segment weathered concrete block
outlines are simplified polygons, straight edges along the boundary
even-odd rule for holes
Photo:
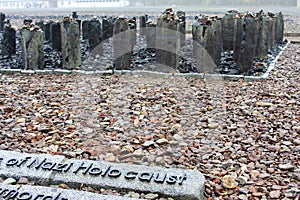
[[[145,35],[146,31],[145,33],[145,29],[147,24],[148,19],[148,15],[145,14],[145,15],[139,17],[140,32],[141,35]]]
[[[167,66],[177,70],[179,63],[179,56],[180,42],[179,21],[177,15],[171,12],[167,12],[159,16],[157,23],[156,34],[156,60],[157,64],[159,64],[163,66]]]
[[[4,13],[0,12],[0,31],[3,31],[4,29],[4,22],[6,17]]]
[[[9,57],[16,54],[16,31],[10,24],[6,24],[4,28],[3,36],[3,40],[1,41],[2,47],[2,54],[7,56]]]
[[[276,18],[275,37],[276,44],[280,44],[283,40],[284,26],[284,17],[282,13],[280,12],[276,14]]]
[[[258,30],[259,32],[258,20],[250,16],[245,16],[243,19],[242,25],[243,29],[242,36],[242,40],[240,44],[240,45],[236,47],[241,49],[237,50],[235,48],[234,52],[238,68],[239,72],[243,73],[250,69],[253,63],[255,55],[257,42],[258,42]]]
[[[185,46],[186,36],[186,16],[185,12],[181,11],[179,11],[176,13],[179,19],[179,24],[180,40],[180,44],[181,48],[183,46]]]
[[[209,25],[204,24],[194,25],[193,28],[193,34],[195,34],[193,37],[195,41],[194,44],[194,53],[196,57],[197,61],[197,68],[199,72],[209,73],[213,72],[216,66],[220,63],[221,55],[221,38],[220,34],[221,29],[221,25],[220,21],[208,21]]]
[[[113,36],[114,27],[114,23],[115,19],[112,17],[107,17],[105,16],[102,20],[102,40],[105,41],[108,39]]]
[[[102,45],[100,45],[101,41],[101,23],[97,18],[93,18],[93,19],[89,21],[88,26],[88,38],[89,42],[90,50],[91,51],[97,47],[96,51],[98,52],[96,53],[101,55],[103,50],[102,49]]]
[[[256,49],[256,54],[255,52],[256,57],[261,58],[266,58],[268,53],[268,28],[267,17],[264,15],[260,15],[257,20],[258,20],[259,31],[258,32],[258,41]]]
[[[62,50],[62,43],[61,30],[61,26],[60,22],[54,22],[56,23],[51,23],[50,26],[50,36],[49,40],[52,44],[53,49],[57,49],[55,50],[60,51]]]
[[[276,34],[276,18],[272,17],[268,17],[267,20],[269,33],[268,34],[268,49],[273,49],[276,45],[276,38],[275,40]]]
[[[156,25],[153,21],[146,23],[146,28],[143,29],[145,29],[144,31],[146,38],[146,45],[148,50],[155,51],[156,49]]]
[[[94,199],[101,200],[135,200],[132,198],[127,198],[118,196],[106,195],[102,195],[94,193],[65,189],[47,187],[35,186],[24,185],[20,186],[14,185],[10,185],[0,184],[0,198],[7,199],[33,199],[38,200],[36,199],[61,200],[85,200],[89,199],[90,200]]]
[[[235,22],[235,18],[237,14],[237,12],[234,12],[230,11],[232,12],[227,12],[223,18],[222,19],[222,24],[223,29],[222,30],[223,46],[224,50],[230,51],[233,50],[234,44],[234,36]]]
[[[80,42],[80,34],[78,24],[76,21],[72,21],[67,17],[65,17],[63,22],[61,24],[61,32],[62,52],[62,67],[65,69],[70,69],[68,70],[75,69],[79,69],[81,65],[81,61]]]
[[[32,69],[30,70],[39,69],[43,69],[44,67],[44,56],[43,52],[44,36],[43,31],[37,27],[36,27],[29,29],[25,28],[21,30],[22,53],[23,69]]]
[[[130,64],[130,59],[132,50],[131,39],[131,32],[129,31],[128,22],[125,18],[121,17],[116,19],[114,26],[113,44],[114,52],[114,59],[115,69],[119,70],[123,70],[129,68]]]

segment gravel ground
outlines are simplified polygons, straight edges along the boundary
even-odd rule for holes
[[[263,82],[230,82],[219,80],[202,80],[191,78],[167,78],[136,76],[86,76],[64,75],[60,76],[46,75],[1,75],[0,86],[1,113],[0,120],[1,131],[0,149],[36,153],[60,154],[71,158],[101,160],[192,169],[200,170],[206,177],[206,195],[211,199],[294,199],[300,198],[300,163],[299,159],[300,143],[300,108],[299,95],[300,55],[299,46],[291,43],[279,60],[269,79]],[[103,189],[99,193],[115,193],[117,192]],[[91,187],[84,190],[95,191]],[[134,193],[141,198],[146,196]],[[153,193],[151,197],[160,198]],[[231,178],[234,182],[229,184]]]
[[[300,54],[299,45],[290,44],[280,58],[267,81],[247,82],[242,80],[234,82],[218,80],[203,80],[191,78],[166,78],[151,76],[93,76],[83,75],[0,75],[0,149],[34,153],[43,153],[64,155],[69,158],[87,159],[193,169],[201,171],[206,176],[206,196],[210,199],[291,199],[296,200],[300,198],[300,108]],[[84,187],[78,189],[105,194],[111,194],[150,199],[167,199],[155,194],[141,194],[133,192],[126,193],[112,190]],[[10,184],[37,184],[23,178],[16,180],[2,178],[0,181]],[[293,22],[287,23],[286,30],[298,31],[299,17],[291,16]],[[54,187],[68,188],[70,186],[62,184]]]

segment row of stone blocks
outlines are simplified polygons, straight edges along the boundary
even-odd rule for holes
[[[206,73],[214,70],[215,66],[220,64],[222,51],[233,51],[233,56],[238,66],[239,72],[246,72],[250,67],[255,57],[260,58],[267,58],[268,51],[283,41],[283,33],[284,25],[282,13],[265,15],[262,11],[254,15],[250,13],[242,14],[235,11],[230,11],[222,18],[215,17],[211,18],[203,16],[197,18],[192,27],[194,54],[197,59],[197,71]],[[127,69],[130,65],[133,48],[136,43],[137,26],[135,18],[128,20],[124,17],[114,18],[103,18],[102,23],[97,19],[87,20],[81,21],[77,19],[72,20],[66,19],[62,22],[39,23],[44,31],[44,37],[39,29],[30,26],[22,29],[23,61],[23,65],[25,69],[31,69],[42,68],[43,64],[43,43],[44,39],[50,41],[54,49],[62,51],[62,60],[63,68],[68,69],[79,69],[81,64],[80,43],[79,39],[82,31],[82,37],[89,40],[90,50],[96,49],[99,55],[102,51],[102,42],[113,36],[114,58],[115,68],[120,70]],[[185,43],[186,30],[185,26],[186,22],[184,12],[180,12],[174,13],[172,9],[168,9],[159,16],[157,22],[152,21],[148,21],[147,16],[140,16],[140,34],[146,36],[147,48],[156,51],[156,62],[177,69],[179,64],[179,50]],[[4,31],[4,43],[9,40],[12,44],[14,39],[5,39],[12,35],[12,29],[8,26],[6,31]],[[4,45],[4,52],[13,53],[12,45]]]

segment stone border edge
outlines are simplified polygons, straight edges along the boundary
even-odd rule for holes
[[[199,73],[168,73],[158,72],[139,70],[133,70],[135,71],[127,70],[115,70],[114,72],[111,70],[102,70],[104,71],[97,70],[93,71],[79,70],[68,70],[64,69],[44,70],[33,70],[11,69],[0,69],[0,74],[13,74],[18,73],[26,75],[39,74],[52,74],[57,75],[64,74],[87,75],[111,75],[115,74],[120,75],[141,75],[146,76],[153,75],[157,77],[167,78],[168,77],[176,77],[197,78],[202,79],[209,78],[207,79],[216,78],[220,78],[224,80],[230,80],[235,81],[241,79],[248,81],[255,81],[266,80],[269,76],[271,72],[274,68],[279,58],[291,42],[289,40],[282,48],[275,58],[270,63],[267,70],[263,75],[259,76],[255,76],[233,75],[211,74]]]

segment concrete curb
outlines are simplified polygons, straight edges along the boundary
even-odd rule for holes
[[[289,41],[282,49],[275,58],[275,59],[271,61],[267,70],[262,76],[255,76],[233,75],[214,74],[194,73],[168,73],[158,72],[139,70],[115,70],[114,72],[111,70],[102,70],[104,71],[97,70],[93,71],[75,70],[56,69],[54,70],[32,70],[10,69],[0,69],[0,74],[13,74],[18,73],[30,75],[35,74],[49,74],[60,75],[64,74],[85,75],[110,75],[114,74],[121,75],[131,75],[152,76],[165,78],[172,77],[179,77],[196,78],[205,79],[216,78],[224,80],[236,80],[243,79],[247,81],[257,81],[266,80],[270,74],[270,73],[275,67],[275,65],[279,58],[290,43]]]

